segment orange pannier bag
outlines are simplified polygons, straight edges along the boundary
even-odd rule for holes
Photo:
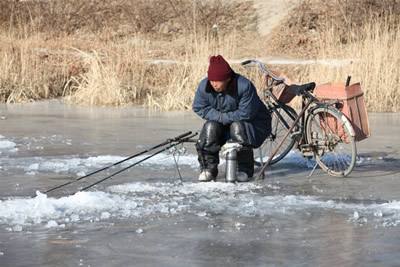
[[[341,103],[339,110],[348,118],[352,125],[355,132],[355,141],[360,141],[370,136],[370,131],[367,111],[365,106],[364,95],[359,82],[348,86],[342,83],[328,83],[317,86],[314,90],[314,93],[317,98],[322,101],[330,101],[335,100]],[[342,125],[337,125],[337,121],[332,118],[327,118],[328,122],[327,123],[330,129],[334,131],[348,144],[348,139],[346,136]]]

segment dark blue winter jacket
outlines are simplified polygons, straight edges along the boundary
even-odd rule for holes
[[[253,84],[247,78],[235,73],[229,84],[224,92],[219,93],[214,90],[207,78],[203,79],[200,83],[196,92],[193,104],[193,111],[202,118],[208,121],[215,121],[227,126],[233,122],[240,121],[244,123],[249,144],[256,148],[262,144],[271,131],[271,119],[270,112],[260,99]]]

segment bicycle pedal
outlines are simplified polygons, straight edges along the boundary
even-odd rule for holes
[[[307,157],[307,158],[315,156],[313,155],[315,154],[311,151],[302,151],[302,153],[303,157]]]
[[[308,151],[311,151],[311,147],[310,144],[303,144],[299,145],[299,149],[302,151],[306,151],[304,150]]]
[[[315,154],[314,153],[310,145],[308,144],[304,144],[299,146],[301,152],[304,157],[311,157]]]

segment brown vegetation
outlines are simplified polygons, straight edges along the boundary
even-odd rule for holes
[[[338,42],[343,45],[353,41],[362,40],[364,36],[363,26],[368,24],[372,21],[380,21],[390,16],[393,24],[387,27],[396,27],[400,21],[400,0],[333,0],[329,1],[315,0],[303,0],[302,4],[292,10],[280,26],[276,28],[270,37],[271,44],[268,48],[268,52],[274,54],[284,54],[298,57],[313,56],[317,56],[319,51],[324,44],[319,41],[322,39],[327,32],[332,37],[332,31],[335,38],[335,43]]]
[[[194,63],[203,57],[205,67],[208,56],[213,53],[226,52],[229,47],[229,39],[238,32],[250,32],[256,28],[254,11],[250,2],[239,2],[231,3],[223,1],[155,0],[150,1],[138,0],[118,0],[110,1],[100,0],[82,1],[78,0],[40,1],[33,0],[29,1],[7,0],[0,2],[0,44],[0,101],[5,101],[9,103],[63,96],[76,103],[91,104],[117,105],[129,103],[146,103],[151,106],[164,107],[162,103],[167,99],[163,93],[178,87],[182,90],[192,90],[188,84],[192,85],[205,74],[202,68],[200,72],[193,71]],[[152,59],[166,58],[181,62],[178,68],[174,66],[150,64]],[[187,96],[184,102],[168,103],[165,109],[187,108]],[[211,28],[214,24],[219,26]],[[193,72],[198,74],[194,77]]]
[[[259,56],[274,52],[279,55],[311,56],[321,58],[354,59],[353,64],[333,68],[317,66],[287,68],[286,72],[299,82],[314,80],[318,82],[342,81],[350,74],[354,80],[361,81],[366,92],[368,108],[372,111],[400,111],[400,103],[397,87],[400,75],[399,48],[399,4],[400,0],[337,0],[331,1],[307,0],[290,14],[282,27],[275,30],[267,43],[256,32],[256,17],[251,1],[129,0],[92,0],[88,1],[72,0],[49,1],[43,0],[2,0],[0,4],[0,93],[0,101],[9,103],[59,97],[64,96],[67,101],[87,105],[121,105],[133,103],[161,109],[189,109],[198,82],[205,74],[209,55],[220,53],[229,59]],[[260,81],[255,73],[235,65],[235,69],[248,75],[260,86]],[[157,59],[168,59],[163,63],[158,63]]]
[[[389,111],[396,112],[400,111],[400,99],[398,86],[400,82],[400,58],[397,54],[400,49],[400,0],[335,0],[331,1],[311,0],[304,0],[303,4],[292,10],[281,26],[275,29],[271,36],[271,44],[268,48],[269,54],[283,54],[303,58],[334,59],[345,59],[353,63],[339,66],[311,65],[302,68],[298,67],[286,69],[287,73],[296,74],[292,78],[300,82],[316,81],[317,83],[338,82],[345,82],[348,75],[352,76],[352,81],[361,82],[366,98],[367,106],[370,111]]]
[[[119,37],[137,33],[164,34],[193,32],[196,28],[210,29],[212,25],[217,24],[224,33],[236,29],[249,30],[256,27],[255,23],[256,17],[251,2],[236,2],[232,3],[220,0],[212,1],[168,0],[89,0],[85,1],[79,0],[60,0],[56,1],[40,0],[1,0],[0,5],[0,25],[14,33],[36,34],[44,32],[62,36],[75,33],[101,33],[107,29],[112,32],[112,36]]]

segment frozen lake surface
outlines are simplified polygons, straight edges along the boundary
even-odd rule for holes
[[[198,168],[197,157],[192,143],[186,145],[186,153],[178,157],[183,183],[179,180],[173,156],[165,152],[87,191],[76,193],[79,189],[120,169],[116,166],[105,172],[45,195],[46,190],[112,164],[127,157],[189,130],[198,131],[203,122],[190,112],[154,112],[137,108],[84,108],[65,105],[56,101],[16,105],[0,105],[0,266],[221,266],[225,265],[244,266],[338,266],[396,266],[400,250],[400,141],[398,137],[400,130],[400,114],[370,114],[372,137],[358,144],[359,156],[356,167],[351,176],[345,179],[329,177],[319,169],[309,178],[313,164],[294,151],[281,162],[269,168],[265,181],[236,184],[224,183],[223,165],[217,182],[197,183]],[[137,159],[122,163],[123,168],[150,154],[146,153]]]

